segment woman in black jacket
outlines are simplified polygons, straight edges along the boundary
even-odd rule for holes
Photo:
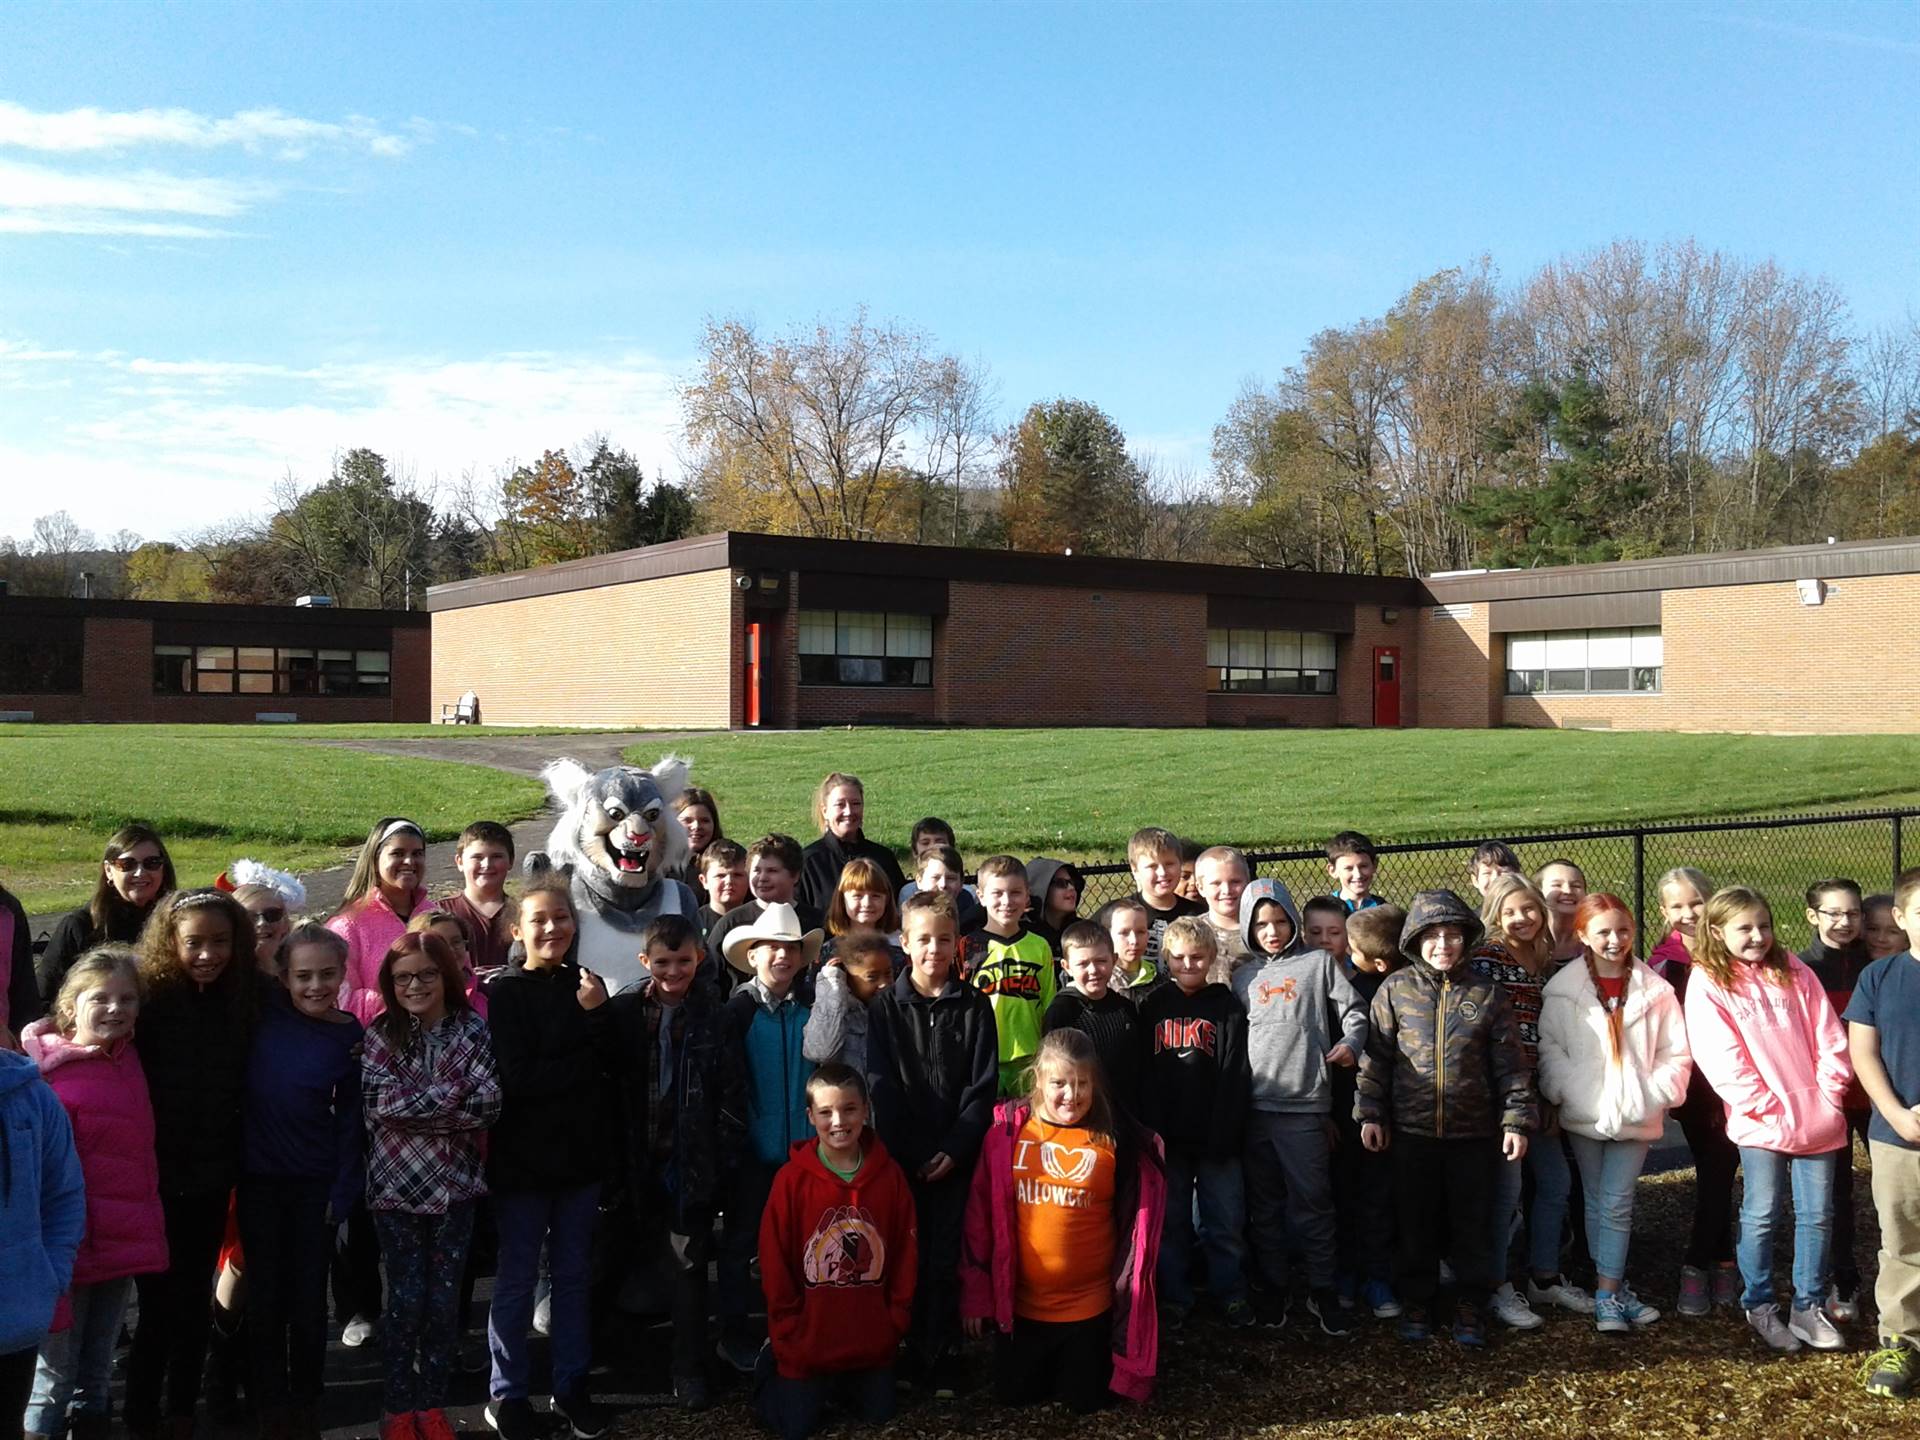
[[[38,964],[38,982],[43,1005],[50,1009],[71,964],[90,947],[108,941],[134,945],[156,904],[177,888],[173,863],[156,831],[135,822],[116,831],[106,845],[101,868],[90,902],[57,920]]]
[[[823,834],[803,851],[801,873],[796,889],[796,899],[800,907],[824,915],[838,887],[841,871],[849,860],[862,857],[873,861],[884,872],[895,898],[907,882],[896,857],[890,848],[868,839],[863,833],[864,787],[857,777],[836,772],[827,775],[816,793],[813,815]]]

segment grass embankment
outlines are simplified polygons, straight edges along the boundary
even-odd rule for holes
[[[383,814],[408,814],[426,827],[430,838],[449,838],[478,815],[514,820],[536,813],[544,798],[538,782],[477,765],[392,757],[307,743],[314,738],[388,738],[430,731],[432,727],[292,727],[270,731],[201,726],[0,727],[0,877],[33,914],[76,905],[89,894],[105,838],[123,823],[140,819],[164,836],[183,884],[205,884],[241,854],[296,872],[338,863],[361,842],[373,821]]]

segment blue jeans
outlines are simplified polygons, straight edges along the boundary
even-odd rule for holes
[[[131,1276],[75,1287],[71,1293],[72,1323],[70,1329],[48,1335],[40,1345],[24,1427],[27,1433],[52,1436],[66,1431],[69,1401],[74,1411],[107,1419],[111,1413],[110,1384],[117,1340],[133,1288]]]
[[[499,1238],[497,1274],[488,1325],[492,1371],[489,1392],[493,1399],[525,1399],[528,1395],[530,1362],[529,1338],[542,1245],[546,1244],[551,1276],[551,1342],[552,1394],[566,1399],[582,1391],[591,1362],[590,1307],[591,1250],[601,1187],[596,1183],[563,1190],[495,1192],[493,1198]]]
[[[1533,1201],[1527,1216],[1528,1266],[1535,1275],[1547,1276],[1559,1274],[1562,1236],[1569,1205],[1571,1175],[1559,1135],[1531,1137],[1526,1155],[1520,1162],[1501,1159],[1494,1194],[1492,1245],[1495,1288],[1508,1280],[1510,1250],[1525,1178],[1531,1177],[1534,1185]]]
[[[1761,1148],[1741,1146],[1739,1151],[1745,1182],[1735,1251],[1745,1288],[1742,1303],[1747,1310],[1776,1301],[1773,1277],[1773,1237],[1791,1186],[1794,1215],[1794,1248],[1792,1272],[1795,1308],[1808,1308],[1824,1301],[1828,1289],[1836,1151],[1813,1156],[1793,1156]]]
[[[1647,1141],[1605,1141],[1570,1132],[1567,1137],[1574,1150],[1583,1187],[1588,1237],[1597,1274],[1603,1281],[1623,1281],[1628,1253],[1636,1186],[1651,1146]]]
[[[1245,1203],[1240,1161],[1236,1159],[1210,1160],[1181,1145],[1168,1149],[1165,1166],[1167,1192],[1157,1274],[1161,1300],[1187,1308],[1195,1301],[1189,1270],[1194,1237],[1193,1216],[1196,1192],[1210,1292],[1215,1303],[1224,1306],[1245,1299]]]

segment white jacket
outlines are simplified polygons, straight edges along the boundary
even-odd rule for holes
[[[1584,961],[1568,962],[1545,986],[1539,1024],[1538,1077],[1540,1092],[1558,1107],[1558,1120],[1566,1130],[1600,1140],[1653,1141],[1662,1135],[1667,1111],[1683,1101],[1692,1069],[1681,1005],[1671,985],[1636,958],[1628,974],[1622,1016],[1622,1062],[1613,1064],[1609,1045],[1607,1017]]]

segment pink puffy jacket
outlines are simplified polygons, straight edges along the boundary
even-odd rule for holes
[[[110,1048],[78,1044],[55,1029],[51,1017],[30,1023],[22,1037],[23,1048],[62,1103],[70,1120],[85,1182],[86,1228],[73,1268],[72,1285],[77,1287],[123,1277],[165,1271],[169,1262],[159,1190],[153,1115],[147,1085],[136,1048],[128,1040]]]
[[[1730,986],[1724,988],[1696,964],[1683,1002],[1689,1043],[1695,1064],[1727,1106],[1727,1137],[1737,1146],[1760,1148],[1796,1156],[1817,1155],[1840,1149],[1848,1138],[1841,1105],[1852,1078],[1847,1036],[1817,978],[1799,959],[1791,958],[1788,983],[1781,985],[1755,975],[1753,967],[1736,961]]]
[[[348,910],[341,911],[326,922],[328,927],[347,941],[349,954],[338,1006],[367,1026],[386,1008],[378,986],[378,974],[388,949],[406,932],[406,921],[396,914],[377,888]]]

